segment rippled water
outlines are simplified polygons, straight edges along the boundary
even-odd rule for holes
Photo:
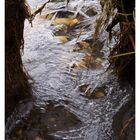
[[[73,140],[113,140],[112,122],[112,118],[122,105],[128,101],[129,95],[133,89],[129,85],[123,86],[123,87],[119,85],[118,78],[111,71],[105,72],[106,69],[109,65],[107,58],[109,51],[106,40],[104,43],[104,47],[99,51],[103,54],[102,65],[100,68],[88,69],[81,69],[77,71],[71,71],[71,66],[74,62],[79,60],[83,57],[83,53],[77,52],[73,52],[72,50],[77,39],[73,38],[72,40],[67,43],[63,44],[57,39],[53,35],[55,27],[50,25],[50,21],[41,18],[38,15],[33,22],[33,27],[31,27],[27,20],[25,23],[25,30],[24,34],[25,40],[25,48],[23,57],[23,61],[26,69],[31,77],[35,80],[33,87],[33,93],[37,98],[35,105],[42,109],[48,100],[57,101],[59,105],[61,105],[78,117],[82,124],[80,127],[74,127],[70,130],[56,131],[51,135],[58,136],[62,139]],[[97,87],[104,87],[105,91],[108,95],[103,98],[99,99],[89,99],[85,97],[81,96],[81,92],[80,92],[78,87],[85,84],[89,84],[94,89]],[[89,1],[81,1],[85,6],[94,5],[99,13],[100,11],[100,6],[98,1],[87,0]],[[50,8],[55,9],[66,4],[61,2],[54,4],[49,3],[44,11]],[[80,36],[79,41],[88,38],[92,35],[94,28],[92,32],[91,30],[87,31]],[[29,0],[29,4],[34,8],[35,8],[44,2],[44,0],[32,1],[34,0]],[[81,6],[80,2],[72,1],[69,6],[78,7],[77,10]],[[103,32],[104,33],[100,36],[100,40],[106,39],[109,33]],[[30,110],[31,105],[28,105],[29,108],[24,108],[22,114],[24,111],[23,118],[24,114],[29,114],[24,110]],[[93,19],[93,28],[96,17],[95,15]],[[7,127],[12,129],[12,125]],[[113,45],[113,43],[109,45]]]

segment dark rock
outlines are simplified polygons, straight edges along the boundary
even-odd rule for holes
[[[93,8],[89,8],[86,12],[87,15],[90,16],[95,16],[97,13],[96,9],[92,7]]]
[[[51,134],[51,133],[55,133],[57,131],[66,131],[76,126],[76,127],[81,124],[81,122],[74,114],[70,112],[63,106],[57,105],[52,102],[50,104],[46,105],[46,106],[43,110],[39,109],[41,108],[35,107],[30,111],[30,114],[19,123],[16,126],[12,131],[10,135],[10,139],[9,140],[49,140],[62,140],[62,138],[56,137],[52,135]]]
[[[114,136],[114,140],[135,140],[135,104],[134,99],[131,99],[130,101],[123,106],[122,106],[118,112],[113,118],[113,124]]]

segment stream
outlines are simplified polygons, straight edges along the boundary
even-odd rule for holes
[[[96,18],[101,11],[101,7],[98,0],[81,0],[77,1],[71,0],[66,8],[66,2],[61,1],[47,4],[41,14],[42,15],[37,15],[33,21],[33,28],[26,19],[25,24],[24,36],[25,44],[23,59],[24,67],[33,80],[29,80],[30,84],[34,81],[32,85],[33,94],[36,99],[34,102],[29,100],[22,101],[9,118],[6,125],[7,140],[82,140],[114,140],[114,133],[112,129],[113,116],[117,113],[122,106],[129,101],[131,95],[134,89],[127,83],[120,84],[117,76],[112,69],[107,71],[106,70],[110,64],[108,60],[109,50],[115,43],[113,39],[109,45],[107,39],[109,35],[106,31],[103,31],[97,42],[92,42],[94,49],[95,47],[94,53],[90,53],[90,51],[74,51],[76,43],[85,40],[91,40],[95,27]],[[57,32],[62,26],[54,25],[52,19],[47,20],[42,16],[48,11],[59,11],[60,9],[66,11],[70,10],[76,11],[82,15],[82,18],[79,26],[72,26],[69,32],[65,33],[70,39],[64,43],[60,38],[55,35],[56,31],[59,36],[63,32]],[[86,96],[85,93],[89,91],[96,91],[102,88],[105,94],[102,98]],[[46,0],[27,0],[32,9],[35,9],[43,4]],[[92,67],[87,65],[85,66],[78,67],[78,64],[82,63],[86,56],[93,57]],[[95,7],[97,14],[93,16],[90,16],[85,12],[88,7]],[[78,29],[87,24],[90,25],[79,35]],[[86,91],[82,89],[86,87]]]

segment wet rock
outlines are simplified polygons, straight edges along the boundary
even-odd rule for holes
[[[23,118],[21,122],[17,124],[15,128],[13,129],[11,134],[10,135],[10,139],[8,140],[58,140],[59,138],[49,135],[57,131],[66,131],[71,129],[71,128],[79,126],[81,123],[81,122],[74,114],[70,112],[63,106],[57,105],[52,103],[45,106],[47,107],[43,108],[47,111],[43,112],[39,108],[35,107],[31,110],[30,114],[25,118]]]
[[[66,34],[68,31],[68,26],[66,25],[62,25],[64,24],[56,26],[55,25],[56,29],[54,31],[54,35],[58,36],[65,35],[66,35]]]
[[[89,85],[83,85],[79,87],[79,90],[82,92],[86,92],[87,89]]]
[[[58,25],[63,24],[70,26],[74,25],[80,22],[79,21],[77,18],[56,18],[54,21],[54,25]]]
[[[66,43],[70,40],[69,37],[70,36],[56,36],[53,38],[58,39],[62,42],[60,43]]]
[[[96,88],[94,91],[90,85],[83,85],[79,87],[79,90],[84,93],[81,94],[81,95],[91,99],[97,99],[102,98],[106,96],[106,93],[104,89],[102,88]]]
[[[90,85],[83,85],[79,87],[79,90],[85,94],[80,94],[86,97],[91,98],[93,95],[94,94],[92,88],[91,89]]]
[[[95,60],[95,66],[96,68],[100,68],[102,65],[102,61],[104,61],[100,58],[98,56]]]
[[[75,14],[73,12],[64,10],[59,11],[57,13],[57,17],[62,18],[69,18],[73,16]]]
[[[112,123],[114,134],[114,140],[135,140],[135,107],[134,98],[132,99],[127,103],[119,109],[119,110],[113,118],[113,125]]]
[[[98,90],[97,88],[94,92],[94,96],[96,99],[105,97],[106,95],[106,93],[104,89],[100,88]]]
[[[91,17],[91,16],[95,16],[97,13],[96,9],[94,7],[90,7],[92,8],[89,8],[86,12],[87,15]]]

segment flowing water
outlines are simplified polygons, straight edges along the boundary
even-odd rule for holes
[[[104,42],[101,48],[93,54],[95,60],[100,57],[101,63],[100,67],[86,68],[81,68],[77,70],[73,70],[72,67],[74,63],[78,63],[85,55],[85,53],[73,51],[73,49],[77,41],[85,40],[91,37],[94,31],[95,21],[98,14],[89,18],[83,10],[90,6],[94,7],[99,14],[102,11],[98,0],[89,0],[85,1],[71,1],[68,6],[69,9],[75,9],[84,16],[83,24],[92,22],[91,26],[87,30],[82,32],[78,39],[73,35],[70,41],[66,43],[62,43],[58,38],[54,37],[54,33],[56,30],[56,26],[51,25],[52,20],[43,19],[39,14],[33,21],[33,26],[32,28],[28,21],[25,21],[25,30],[24,32],[25,46],[23,58],[24,65],[30,76],[34,79],[33,90],[33,94],[36,98],[35,104],[29,101],[21,102],[21,104],[9,119],[6,126],[8,136],[21,122],[27,126],[25,122],[29,124],[26,131],[31,135],[33,131],[31,129],[35,129],[37,125],[47,122],[48,127],[46,131],[53,139],[78,140],[113,140],[112,119],[118,110],[128,101],[133,90],[128,84],[121,86],[117,77],[112,70],[106,71],[109,64],[107,57],[109,53],[109,48],[113,46],[114,42],[112,41],[109,46],[107,41],[108,33],[104,31],[100,36],[99,41]],[[102,87],[107,95],[102,98],[87,98],[86,96],[82,96],[79,87],[83,85],[89,85],[93,90],[99,87]],[[62,7],[65,7],[66,3],[64,2],[58,2],[54,3],[50,3],[45,7],[44,14],[49,9],[57,10]],[[33,10],[45,2],[44,0],[32,1],[34,0],[28,0],[29,4]],[[24,138],[31,140],[51,139],[44,136],[36,134],[31,138]],[[35,119],[40,117],[44,119],[41,121]],[[53,112],[57,114],[56,118]],[[22,140],[22,138],[14,138],[17,139]],[[32,124],[30,120],[34,120]],[[39,125],[38,129],[42,129]],[[34,133],[38,133],[37,129]]]

